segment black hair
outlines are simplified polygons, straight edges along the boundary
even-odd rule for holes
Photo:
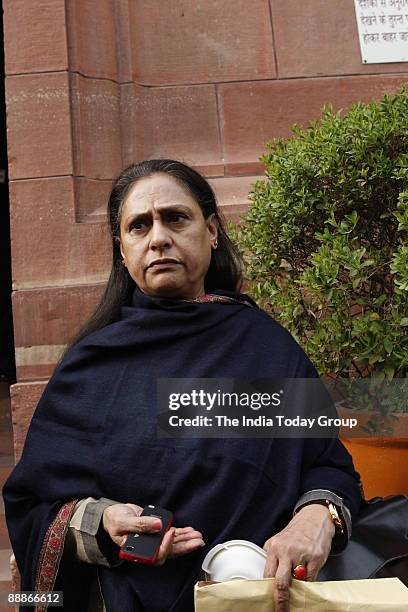
[[[200,207],[206,220],[213,213],[218,227],[218,248],[212,251],[210,265],[204,283],[206,293],[219,289],[235,291],[240,289],[242,281],[242,262],[237,250],[226,232],[224,219],[217,205],[215,195],[209,183],[195,170],[182,162],[168,159],[152,159],[133,164],[122,171],[113,185],[108,202],[108,219],[112,245],[112,267],[105,290],[99,303],[92,315],[80,329],[70,344],[72,345],[91,333],[120,319],[120,306],[129,305],[136,285],[122,262],[119,239],[121,214],[124,202],[131,188],[139,179],[148,177],[155,173],[165,173],[174,178],[192,195]]]

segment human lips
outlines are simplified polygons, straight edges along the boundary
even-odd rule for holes
[[[159,258],[149,263],[147,267],[148,269],[154,267],[156,268],[167,267],[170,265],[175,265],[180,264],[182,263],[177,260],[172,258]]]

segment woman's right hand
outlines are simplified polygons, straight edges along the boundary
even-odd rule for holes
[[[105,530],[111,538],[118,546],[122,546],[126,539],[129,533],[153,533],[159,531],[162,527],[160,519],[147,516],[140,516],[143,510],[140,506],[130,503],[118,503],[107,507],[104,511],[103,516],[103,526]],[[170,528],[164,536],[161,544],[155,565],[162,565],[169,556],[174,557],[186,554],[205,545],[201,533],[195,530],[191,527],[184,528]]]

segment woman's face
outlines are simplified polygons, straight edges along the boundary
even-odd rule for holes
[[[122,206],[120,226],[120,249],[126,266],[130,275],[141,291],[149,295],[185,299],[194,298],[204,294],[204,280],[210,264],[211,252],[217,237],[217,225],[212,214],[206,221],[197,202],[181,185],[177,180],[164,173],[156,173],[148,177],[138,180],[131,189]]]

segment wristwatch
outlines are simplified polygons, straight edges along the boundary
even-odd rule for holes
[[[331,501],[327,499],[320,499],[316,500],[312,500],[297,508],[296,512],[307,505],[316,504],[325,505],[328,509],[330,513],[332,521],[335,527],[335,534],[333,538],[332,545],[332,552],[336,552],[338,549],[342,549],[348,542],[348,535],[345,521],[343,517],[340,513],[338,507]]]
[[[335,527],[335,534],[342,535],[345,531],[345,524],[340,516],[336,506],[330,501],[326,499],[321,501],[320,503],[327,506],[329,510],[333,523]]]

